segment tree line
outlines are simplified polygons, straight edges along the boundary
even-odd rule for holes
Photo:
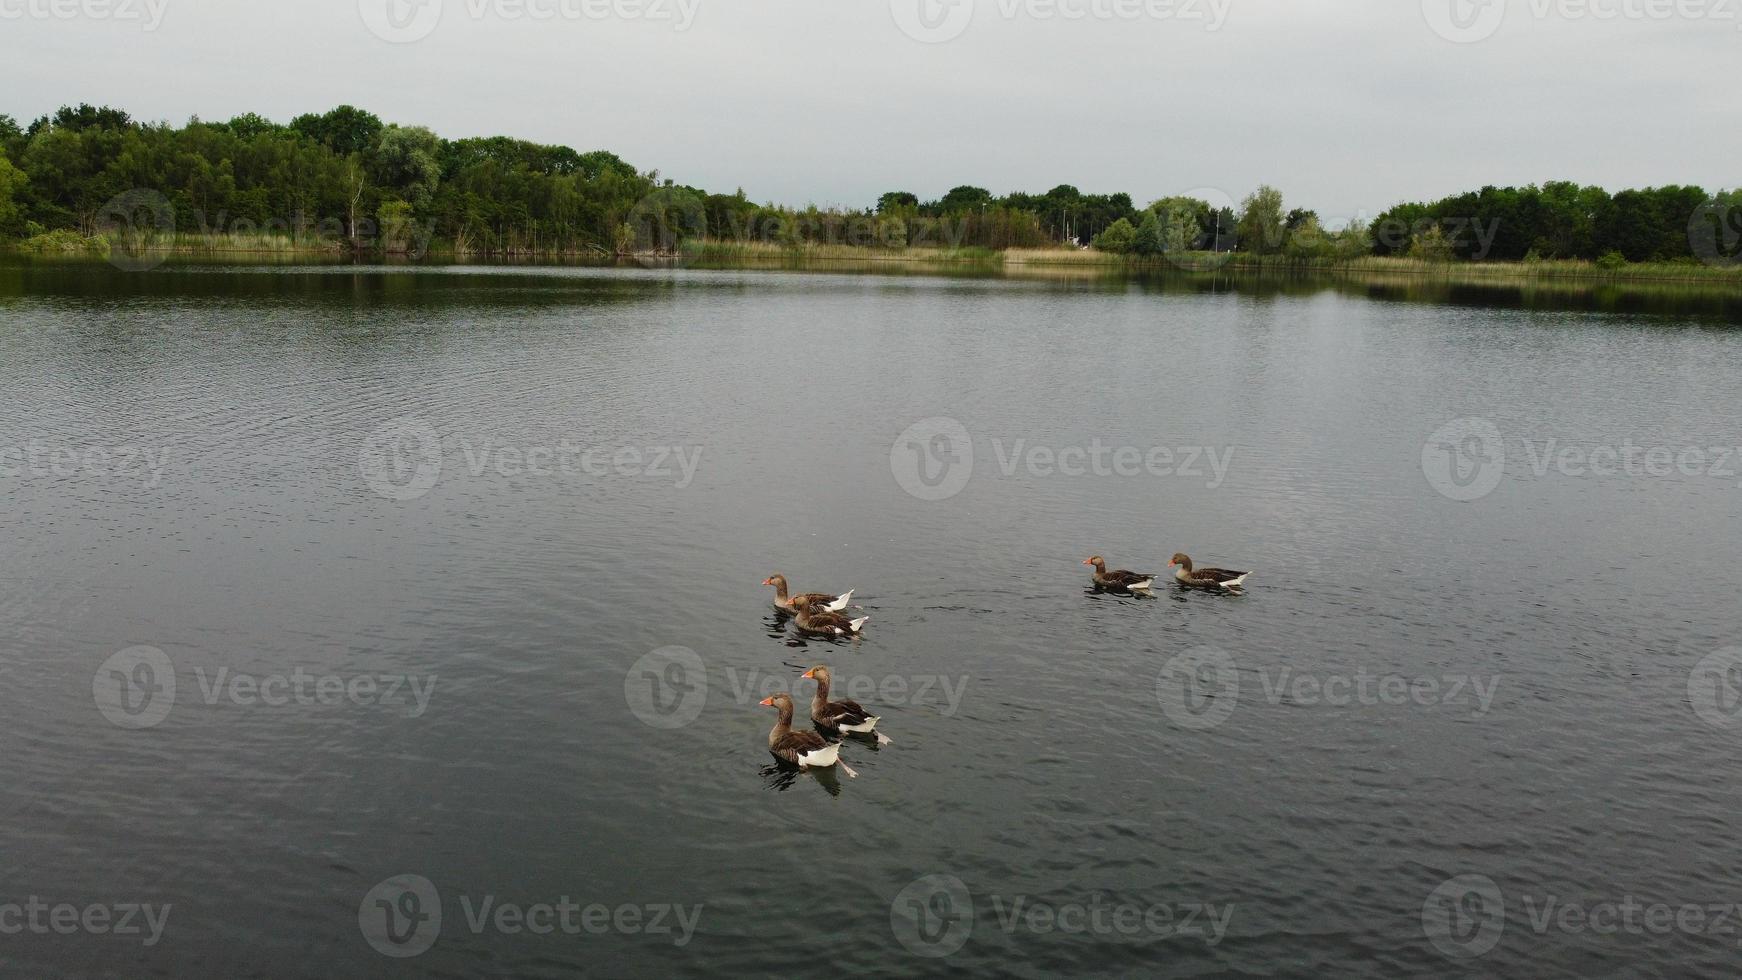
[[[1127,193],[1087,194],[1070,185],[1000,196],[974,185],[957,186],[935,201],[893,190],[862,210],[787,207],[675,183],[602,150],[587,152],[504,137],[445,140],[425,127],[393,125],[352,105],[300,116],[282,124],[249,113],[224,122],[140,123],[120,109],[79,104],[22,125],[0,114],[0,237],[33,239],[54,233],[94,238],[117,230],[231,235],[255,233],[325,241],[338,248],[407,251],[436,247],[481,254],[674,251],[692,238],[794,246],[823,243],[892,248],[923,246],[994,249],[1078,246],[1137,256],[1232,251],[1294,259],[1343,260],[1368,255],[1454,260],[1606,259],[1612,261],[1698,261],[1734,255],[1742,235],[1742,192],[1709,194],[1699,187],[1673,186],[1616,192],[1567,182],[1480,190],[1434,201],[1394,205],[1371,221],[1325,222],[1310,209],[1286,209],[1280,191],[1262,186],[1234,208],[1189,197],[1167,197],[1139,208]]]

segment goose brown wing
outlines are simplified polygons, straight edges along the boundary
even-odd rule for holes
[[[831,727],[838,727],[841,723],[852,724],[862,724],[870,718],[869,713],[854,700],[829,702],[824,708],[821,720]]]
[[[793,731],[773,743],[770,748],[775,755],[790,762],[798,762],[800,756],[825,748],[828,742],[814,732],[802,731]]]

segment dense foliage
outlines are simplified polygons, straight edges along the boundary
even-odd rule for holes
[[[0,115],[0,237],[58,236],[56,240],[147,229],[185,235],[270,235],[324,240],[336,247],[412,252],[432,246],[489,254],[671,250],[692,239],[779,244],[830,243],[879,247],[954,246],[996,249],[1091,243],[1102,251],[1147,256],[1184,251],[1239,251],[1295,259],[1345,259],[1369,254],[1410,255],[1431,260],[1567,258],[1678,261],[1734,255],[1742,226],[1742,193],[1711,195],[1694,186],[1616,192],[1562,182],[1522,188],[1488,188],[1430,203],[1397,204],[1370,224],[1357,220],[1328,231],[1314,212],[1286,208],[1278,190],[1261,186],[1235,209],[1185,197],[1163,198],[1140,210],[1128,194],[1088,195],[1071,186],[998,196],[980,186],[957,186],[935,202],[894,190],[863,211],[783,207],[664,181],[605,151],[583,152],[503,137],[445,140],[424,127],[391,125],[350,105],[277,123],[252,114],[217,123],[194,120],[181,127],[136,122],[121,110],[80,104],[23,126]]]

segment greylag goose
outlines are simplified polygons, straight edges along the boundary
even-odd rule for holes
[[[1093,580],[1098,587],[1132,591],[1147,590],[1152,586],[1155,576],[1150,574],[1142,574],[1124,570],[1107,571],[1104,559],[1098,555],[1085,560],[1082,564],[1094,566]]]
[[[1217,568],[1195,568],[1192,559],[1183,553],[1174,555],[1169,564],[1169,568],[1174,568],[1176,581],[1187,586],[1226,591],[1240,590],[1251,573]]]
[[[821,605],[828,612],[838,612],[847,608],[854,590],[838,595],[819,593],[810,593],[788,597],[788,581],[782,574],[775,574],[765,579],[762,584],[766,586],[772,586],[777,590],[774,605],[777,610],[789,614],[793,614],[806,605]]]
[[[828,768],[839,764],[849,777],[856,777],[856,773],[839,759],[840,743],[828,741],[814,732],[792,730],[791,725],[794,712],[793,700],[789,694],[782,692],[760,701],[761,706],[774,706],[778,712],[777,720],[768,737],[769,750],[777,759],[802,768]]]
[[[880,745],[892,744],[892,740],[875,730],[880,718],[869,713],[857,702],[852,700],[830,701],[831,674],[827,666],[817,666],[801,675],[802,679],[812,679],[816,681],[816,690],[811,703],[811,715],[813,723],[823,727],[845,733],[874,735]]]

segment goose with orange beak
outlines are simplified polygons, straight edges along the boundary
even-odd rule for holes
[[[816,681],[816,690],[811,703],[811,716],[814,724],[843,733],[874,735],[880,745],[892,744],[892,740],[876,730],[880,718],[871,714],[855,700],[830,701],[831,674],[827,666],[817,666],[801,674],[802,678]]]
[[[788,595],[789,585],[784,575],[778,573],[765,579],[761,585],[774,587],[776,591],[774,605],[778,611],[788,614],[795,614],[802,609],[814,605],[821,606],[826,612],[839,612],[848,608],[854,589],[839,595],[820,593],[810,593],[793,596]]]
[[[1155,576],[1123,570],[1109,571],[1103,558],[1098,555],[1083,561],[1083,564],[1094,567],[1093,580],[1097,586],[1106,589],[1129,591],[1146,591],[1152,586]]]
[[[1195,568],[1192,559],[1183,553],[1176,553],[1168,566],[1175,569],[1175,579],[1182,585],[1213,590],[1233,592],[1242,590],[1246,579],[1253,573],[1215,568]]]
[[[840,743],[828,741],[814,732],[792,730],[791,724],[794,712],[794,704],[790,695],[782,692],[761,700],[760,705],[775,707],[778,712],[777,720],[770,732],[768,740],[769,751],[779,760],[803,768],[828,768],[838,765],[852,779],[858,775],[839,758]]]

